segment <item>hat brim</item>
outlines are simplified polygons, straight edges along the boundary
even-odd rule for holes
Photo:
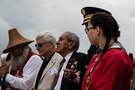
[[[90,20],[83,22],[82,25],[86,25]]]
[[[17,44],[5,49],[4,51],[3,49],[3,53],[7,53],[11,51],[13,47],[21,45],[27,45],[35,41],[32,41],[34,40],[26,42],[18,44]]]

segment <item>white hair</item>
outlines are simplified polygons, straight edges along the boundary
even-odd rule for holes
[[[17,57],[11,54],[10,65],[12,69],[13,70],[17,70],[20,66],[21,65],[23,64],[26,59],[28,55],[29,49],[28,47],[24,47],[23,50],[23,54],[18,56]]]
[[[36,38],[36,40],[40,39],[41,38],[45,38],[43,39],[47,42],[50,42],[55,44],[56,42],[56,38],[53,33],[49,32],[43,32],[39,34],[38,34]]]

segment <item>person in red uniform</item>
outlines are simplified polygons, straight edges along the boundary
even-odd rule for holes
[[[91,61],[89,62],[87,70],[83,78],[82,86],[82,90],[130,90],[130,81],[132,77],[133,69],[132,63],[128,55],[120,42],[117,40],[120,35],[119,27],[116,20],[114,18],[111,14],[111,13],[103,9],[98,8],[94,7],[83,7],[81,11],[84,17],[84,20],[83,25],[87,26],[86,27],[86,29],[85,29],[91,45],[94,45],[99,46],[100,52],[94,55]]]

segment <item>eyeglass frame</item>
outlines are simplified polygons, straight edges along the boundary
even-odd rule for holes
[[[92,28],[85,28],[86,35],[87,33],[88,35],[88,31],[89,33],[90,29],[94,29],[94,27],[90,27]]]
[[[36,49],[37,48],[39,48],[44,47],[42,46],[46,44],[50,42],[45,42],[43,43],[39,43],[35,44]]]

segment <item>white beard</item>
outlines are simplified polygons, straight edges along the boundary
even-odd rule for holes
[[[26,49],[23,54],[24,55],[22,55],[15,57],[13,56],[15,55],[11,55],[10,65],[12,70],[16,70],[14,71],[18,70],[19,67],[23,64],[27,57],[28,53],[28,51]]]

